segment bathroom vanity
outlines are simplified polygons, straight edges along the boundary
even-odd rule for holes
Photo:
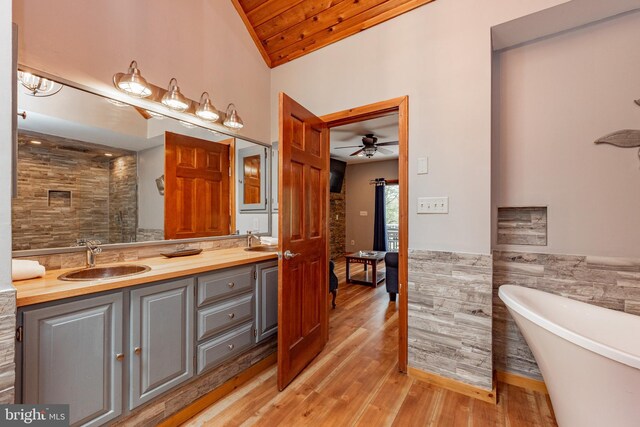
[[[139,261],[152,269],[140,275],[105,281],[63,282],[57,277],[67,270],[51,271],[43,278],[17,282],[18,323],[16,403],[69,403],[71,424],[96,426],[126,418],[140,406],[152,406],[175,390],[212,372],[273,337],[277,331],[277,297],[278,273],[276,253],[250,252],[240,248],[204,252],[197,256],[180,259],[149,258]],[[204,394],[210,390],[197,388]]]

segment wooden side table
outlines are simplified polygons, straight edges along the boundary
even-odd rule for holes
[[[385,278],[385,273],[377,270],[377,265],[380,261],[384,260],[386,252],[378,251],[360,251],[352,253],[346,255],[346,279],[347,283],[355,283],[367,285],[375,287]],[[360,273],[356,273],[353,277],[350,274],[350,265],[351,263],[364,265],[364,271]]]

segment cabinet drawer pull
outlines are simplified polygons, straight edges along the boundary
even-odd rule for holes
[[[231,320],[232,319],[235,317],[235,314],[233,313],[229,313],[228,316]]]
[[[229,350],[233,350],[235,346],[233,345],[235,344],[229,344],[228,346]]]
[[[140,355],[141,353],[141,347],[136,347],[134,348],[134,352],[136,355]]]
[[[233,282],[229,282],[228,285],[229,288],[233,288],[235,285],[235,283]]]
[[[115,357],[117,361],[121,361],[124,360],[124,354],[122,353],[117,353]]]

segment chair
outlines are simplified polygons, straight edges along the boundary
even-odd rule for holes
[[[331,259],[329,262],[329,289],[332,296],[332,308],[336,309],[336,304],[335,302],[337,294],[338,282],[338,278],[334,272],[335,264]]]
[[[386,289],[389,294],[390,302],[396,302],[396,295],[398,292],[398,252],[387,252],[385,256],[385,275]]]

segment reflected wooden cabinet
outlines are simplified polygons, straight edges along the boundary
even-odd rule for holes
[[[267,209],[267,179],[269,176],[269,165],[267,161],[267,154],[268,150],[264,147],[247,147],[238,150],[238,187],[239,207],[240,211],[258,211]]]
[[[70,404],[70,425],[98,426],[119,416],[122,411],[122,377],[124,360],[122,319],[123,293],[115,293],[97,297],[24,311],[22,358],[23,362],[22,403],[39,404]]]

